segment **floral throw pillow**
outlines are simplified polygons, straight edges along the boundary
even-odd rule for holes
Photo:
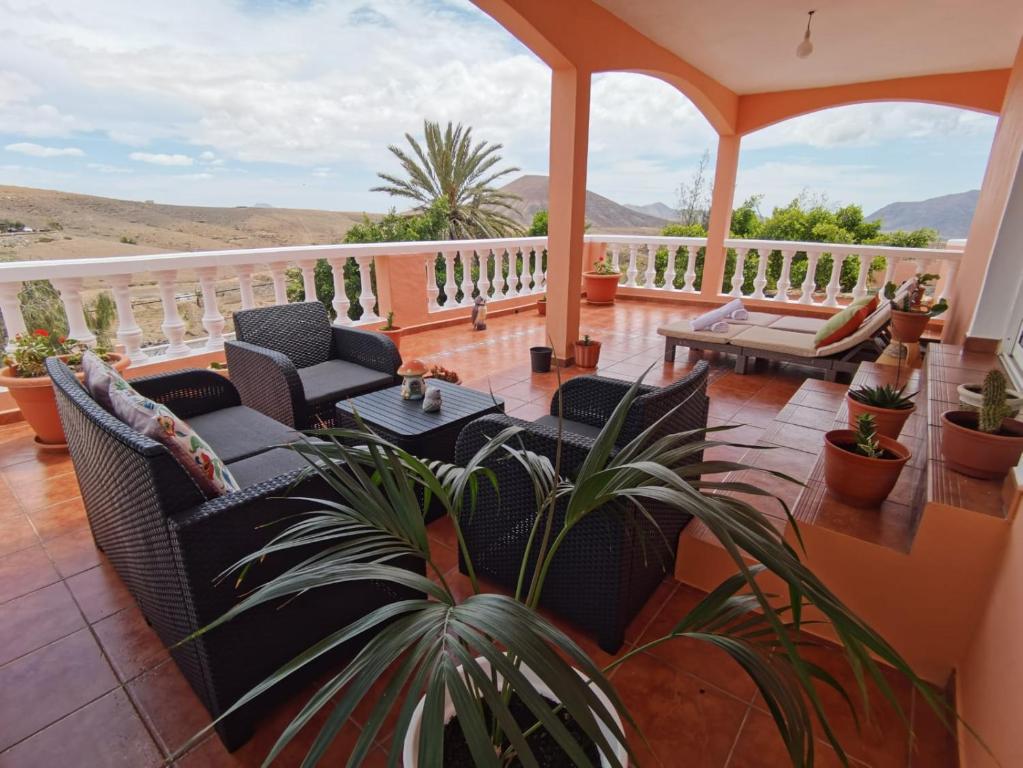
[[[124,380],[117,371],[92,351],[86,351],[82,357],[82,368],[85,387],[94,400],[109,412],[113,411],[110,395],[111,382],[116,379],[123,382]]]
[[[240,487],[227,468],[211,448],[184,420],[179,418],[167,407],[141,395],[120,376],[111,379],[109,393],[113,413],[126,424],[141,433],[163,444],[193,478],[205,495],[211,498],[235,491]]]

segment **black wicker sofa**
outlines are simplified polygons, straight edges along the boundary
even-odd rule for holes
[[[300,439],[297,432],[241,405],[239,394],[230,381],[212,371],[188,370],[132,380],[132,385],[145,396],[162,403],[184,419],[218,452],[242,489],[209,500],[164,445],[133,430],[94,401],[63,362],[51,357],[45,364],[56,390],[57,404],[95,543],[108,558],[212,717],[218,717],[255,684],[319,640],[383,604],[412,596],[411,592],[376,582],[316,588],[286,603],[262,605],[189,642],[176,645],[238,602],[240,595],[309,555],[309,551],[270,558],[255,567],[239,587],[233,578],[217,579],[223,570],[269,541],[293,514],[312,507],[296,497],[332,498],[334,494],[316,475],[296,481],[305,463],[296,452],[278,445]],[[288,684],[276,687],[218,724],[217,733],[230,751],[250,738],[257,720],[295,687],[357,649],[351,645],[309,667]]]

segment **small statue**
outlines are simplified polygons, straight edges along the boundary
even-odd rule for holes
[[[472,321],[473,329],[477,331],[486,330],[486,319],[487,313],[486,300],[481,294],[475,298],[472,314]]]
[[[429,413],[440,411],[442,401],[441,389],[433,386],[427,386],[423,400],[422,407],[423,411]]]

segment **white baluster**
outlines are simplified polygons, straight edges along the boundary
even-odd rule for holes
[[[637,262],[637,248],[635,244],[631,243],[628,245],[629,255],[629,262],[626,274],[627,279],[625,285],[628,287],[636,287],[636,278],[638,273]]]
[[[276,305],[288,304],[287,289],[287,283],[286,264],[281,263],[270,265],[270,271],[274,289],[274,301]]]
[[[81,293],[83,282],[81,278],[59,278],[51,281],[55,289],[59,292],[61,301],[64,307],[68,322],[68,336],[72,339],[90,345],[95,344],[95,337],[88,327],[85,316]]]
[[[504,252],[500,249],[495,249],[493,258],[494,266],[494,292],[493,299],[498,299],[503,298],[504,294],[505,281],[504,274]]]
[[[935,301],[939,301],[946,297],[948,289],[954,282],[957,273],[959,262],[950,260],[946,262],[947,266],[946,274],[939,284],[939,289],[935,297]]]
[[[138,325],[133,310],[130,292],[131,275],[117,275],[110,279],[117,311],[118,328],[117,333],[118,342],[123,345],[126,354],[133,363],[144,361],[148,357],[141,349],[143,338],[143,331]]]
[[[304,300],[308,302],[317,301],[317,295],[315,281],[315,274],[316,260],[303,260],[296,262],[301,272],[303,282]]]
[[[765,299],[764,290],[767,283],[766,272],[771,251],[761,247],[758,251],[758,262],[756,275],[753,282],[754,290],[752,296],[755,299]]]
[[[840,278],[845,256],[837,254],[832,254],[832,266],[830,279],[826,291],[826,298],[824,302],[824,306],[834,307],[838,306],[837,297],[840,290]]]
[[[472,277],[473,253],[471,249],[463,249],[459,252],[462,265],[462,277],[460,286],[463,297],[459,305],[462,306],[471,306],[473,303],[473,297],[474,285]]]
[[[165,356],[177,356],[189,353],[189,348],[184,342],[186,328],[178,309],[176,290],[176,281],[177,273],[173,271],[160,271],[155,273],[157,280],[163,311],[163,320],[161,328],[168,341],[168,345],[164,352]]]
[[[223,332],[225,320],[219,310],[216,289],[217,268],[213,267],[197,269],[203,298],[204,312],[202,318],[202,323],[208,335],[205,347],[206,351],[215,351],[223,349],[224,345]]]
[[[512,246],[508,248],[509,268],[509,294],[520,295],[522,292],[522,282],[521,272],[525,271],[527,254],[523,253],[521,269],[520,269],[517,246]]]
[[[436,253],[428,253],[424,259],[424,264],[426,275],[426,290],[428,302],[428,312],[434,312],[440,309],[438,302],[439,289],[437,281],[436,270]]]
[[[656,258],[657,248],[656,244],[646,243],[647,253],[647,264],[644,276],[644,288],[655,288],[656,272]]]
[[[742,287],[744,280],[744,265],[746,256],[750,249],[746,248],[736,248],[736,257],[733,275],[731,281],[732,289],[728,295],[735,297],[742,297]]]
[[[19,295],[22,289],[22,282],[11,282],[7,283],[0,283],[0,314],[3,318],[7,333],[7,351],[12,351],[14,347],[14,337],[20,334],[25,335],[27,331],[21,308]]]
[[[686,246],[687,261],[682,291],[688,293],[695,293],[696,262],[699,248],[696,246]]]
[[[799,303],[804,304],[812,304],[815,287],[815,275],[817,266],[820,256],[820,252],[815,251],[813,252],[807,251],[807,269],[806,276],[802,285],[802,293],[799,299]]]
[[[774,298],[776,301],[787,302],[790,288],[791,265],[795,252],[790,250],[781,251],[782,257],[782,266],[777,285],[777,292]]]
[[[543,249],[537,246],[533,251],[532,285],[531,290],[536,293],[544,291],[543,256]]]
[[[610,246],[611,256],[611,264],[614,271],[620,271],[620,246],[615,244]]]
[[[666,291],[675,291],[674,281],[676,274],[676,268],[677,248],[670,244],[663,245],[667,252],[667,261],[664,276],[664,282],[662,289]]]
[[[351,325],[354,323],[349,316],[350,302],[347,294],[344,273],[347,262],[347,257],[336,257],[328,259],[332,274],[332,279],[334,294],[332,301],[332,307],[336,313],[334,325]]]
[[[493,282],[490,273],[490,263],[491,259],[489,247],[482,249],[477,249],[477,254],[479,266],[479,274],[477,284],[479,294],[489,301],[493,287]],[[496,258],[495,260],[495,271],[496,269]]]
[[[443,287],[445,298],[444,309],[450,309],[457,305],[456,296],[458,290],[455,275],[455,258],[457,252],[453,251],[444,251],[445,271],[445,281]]]
[[[255,307],[255,301],[252,283],[252,273],[253,269],[251,265],[239,265],[235,267],[235,271],[239,284],[239,291],[242,310],[251,309]]]
[[[867,293],[867,282],[869,274],[869,269],[872,259],[872,255],[860,253],[859,258],[860,263],[857,280],[852,293],[854,301],[863,298]]]
[[[890,255],[886,255],[886,267],[881,289],[882,296],[884,291],[884,288],[888,283],[893,281],[894,271],[897,265],[898,259],[897,257]]]
[[[359,302],[363,310],[359,322],[364,323],[378,322],[381,318],[376,314],[375,307],[377,302],[372,286],[372,276],[371,269],[373,262],[373,257],[368,255],[355,256],[359,268],[360,278],[360,289]]]

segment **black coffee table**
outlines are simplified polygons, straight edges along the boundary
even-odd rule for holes
[[[441,389],[442,403],[440,411],[429,413],[422,411],[422,400],[402,400],[399,385],[337,402],[336,408],[339,427],[354,428],[357,423],[352,413],[357,412],[362,421],[376,433],[418,457],[449,462],[453,461],[456,440],[462,428],[471,421],[486,414],[504,412],[504,400],[490,394],[443,381],[430,379],[427,385]]]

